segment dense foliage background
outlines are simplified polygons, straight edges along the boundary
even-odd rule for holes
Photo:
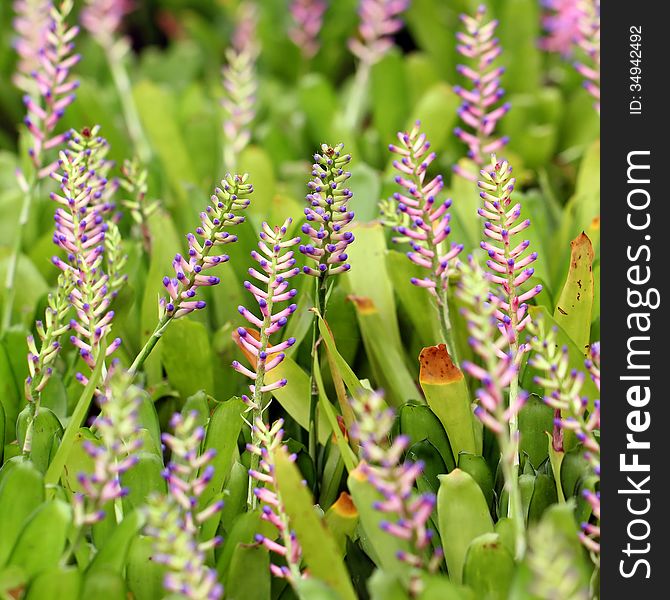
[[[412,0],[394,46],[371,70],[362,125],[350,130],[343,115],[355,85],[356,61],[346,45],[358,28],[357,0],[329,2],[316,56],[307,59],[287,35],[293,21],[284,0],[258,1],[257,109],[248,146],[236,158],[237,173],[249,173],[255,192],[218,285],[199,292],[208,307],[171,323],[138,377],[153,409],[142,416],[153,441],[141,451],[154,457],[143,461],[126,509],[138,506],[149,491],[164,490],[159,432],[168,430],[172,413],[196,410],[204,419],[226,399],[245,393],[247,381],[229,368],[232,361],[244,359],[233,333],[244,324],[237,307],[249,301],[243,283],[263,220],[278,225],[291,216],[299,235],[313,154],[324,144],[340,144],[350,153],[356,242],[348,249],[351,271],[340,276],[329,300],[327,319],[341,359],[372,389],[384,389],[387,401],[400,415],[394,431],[409,427],[407,400],[423,404],[418,357],[422,349],[442,342],[429,295],[408,282],[421,271],[403,256],[406,249],[392,243],[393,233],[379,222],[379,202],[397,190],[388,145],[419,118],[437,156],[429,171],[445,175],[446,195],[453,199],[450,240],[464,244],[463,256],[480,251],[482,220],[476,212],[481,200],[475,183],[452,174],[452,167],[464,158],[467,147],[454,135],[460,102],[452,87],[464,83],[457,71],[455,32],[461,28],[459,13],[473,13],[480,3],[461,0]],[[142,237],[123,205],[125,190],[117,192],[128,280],[114,302],[114,335],[123,339],[116,355],[126,367],[131,364],[156,325],[158,299],[175,253],[186,251],[185,233],[193,231],[213,189],[225,175],[221,70],[239,12],[235,0],[146,0],[126,17],[123,29],[134,49],[125,59],[140,122],[150,146],[147,199],[160,201]],[[534,276],[544,289],[533,301],[549,322],[561,322],[557,306],[570,267],[571,241],[585,231],[596,253],[592,265],[595,282],[590,329],[565,339],[576,365],[599,334],[599,116],[570,57],[541,50],[543,4],[536,0],[490,0],[487,14],[498,19],[503,84],[511,109],[497,127],[511,141],[499,154],[512,163],[517,181],[514,197],[533,224],[524,234],[538,254]],[[532,395],[521,414],[522,495],[527,522],[534,536],[528,560],[506,571],[493,559],[471,578],[488,583],[474,590],[435,587],[435,598],[556,598],[533,583],[542,580],[551,591],[573,576],[577,599],[597,594],[591,559],[578,543],[566,543],[552,556],[550,548],[567,523],[562,514],[543,521],[543,513],[557,500],[545,431],[552,431],[554,417],[528,367],[519,378]],[[328,457],[337,444],[329,441],[316,466],[308,453],[309,388],[314,280],[299,276],[296,312],[285,334],[297,338],[284,369],[289,383],[269,406],[268,419],[285,418],[285,435],[305,481],[336,532],[355,588],[359,597],[406,598],[389,571],[372,586],[366,584],[378,560],[365,534],[353,533],[328,512],[347,485],[342,463],[334,467]],[[21,455],[16,422],[26,404],[23,383],[28,374],[26,336],[33,333],[60,272],[54,266],[52,182],[44,181],[34,201],[19,257],[12,324],[0,342],[0,399],[4,412],[0,449],[4,463]],[[12,3],[0,2],[0,279],[4,282],[24,196],[15,176],[16,167],[29,171],[22,93],[11,84],[17,58],[12,47]],[[58,130],[99,126],[117,166],[137,155],[102,47],[85,31],[76,41],[82,61],[73,68],[81,82],[75,102],[66,110]],[[227,499],[218,528],[226,541],[210,558],[231,598],[263,598],[270,592],[270,575],[260,559],[234,554],[237,542],[252,542],[253,525],[230,536],[242,510]],[[151,546],[139,541],[139,521],[102,570],[83,597],[107,598],[126,588],[138,598],[161,598],[160,571],[146,562]],[[484,492],[488,509],[497,522],[502,483],[495,440],[487,431],[481,457],[445,459],[435,438],[410,449],[409,460],[425,459],[427,467],[419,489],[439,489],[438,475],[459,467],[472,475]],[[81,393],[75,374],[83,365],[75,349],[66,343],[41,401],[66,426]],[[576,497],[573,539],[590,512],[580,494],[590,475],[576,439],[566,443],[562,477],[564,495]],[[8,569],[10,548],[0,555],[0,592],[28,589],[42,568]],[[462,302],[452,294],[452,313],[461,360],[475,360],[461,312]],[[75,485],[73,474],[89,466],[80,441],[91,433],[81,433],[66,465],[65,499]],[[228,450],[226,481],[236,472],[232,464],[247,464],[248,427],[243,426],[237,448]],[[334,403],[340,375],[334,377],[323,358],[324,390]],[[62,428],[38,460],[42,474],[53,457]],[[272,579],[272,598],[288,598],[296,592]],[[112,534],[101,530],[90,539],[92,557]],[[301,592],[304,598],[331,598],[324,589]],[[330,424],[321,412],[322,441],[329,439]],[[44,558],[49,569],[65,568],[57,559]],[[362,299],[372,300],[374,312],[366,311]],[[87,557],[75,557],[84,573]],[[37,538],[32,551],[42,552]]]

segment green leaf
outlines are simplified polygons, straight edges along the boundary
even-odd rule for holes
[[[237,544],[233,554],[227,579],[226,596],[229,600],[255,600],[261,598],[271,598],[270,560],[268,552],[263,546],[242,544]]]
[[[411,261],[402,253],[391,249],[387,254],[387,268],[395,291],[405,311],[411,322],[413,328],[418,334],[418,338],[422,345],[429,345],[436,344],[442,341],[439,334],[439,329],[436,325],[438,316],[430,295],[426,290],[411,284],[411,278],[415,277],[419,278],[424,276],[426,271]]]
[[[224,481],[228,478],[235,459],[237,448],[237,440],[243,423],[242,414],[246,407],[241,399],[234,397],[225,402],[218,404],[211,416],[207,426],[203,452],[213,450],[217,453],[209,463],[214,469],[214,473],[210,481],[200,495],[200,506],[204,508],[209,505],[216,495],[222,492]],[[210,519],[211,523],[217,519]]]
[[[419,380],[427,402],[434,414],[439,418],[447,433],[454,458],[458,456],[460,452],[467,452],[477,455],[481,454],[481,442],[476,434],[475,418],[471,407],[468,388],[463,374],[452,361],[444,344],[423,348],[419,358],[420,364],[420,375]]]
[[[463,576],[464,583],[474,590],[478,598],[485,598],[489,600],[507,600],[510,586],[515,572],[514,558],[502,543],[497,533],[486,533],[474,539],[468,548],[464,567]]]
[[[398,50],[394,49],[378,62],[372,66],[370,74],[370,92],[373,124],[377,132],[380,132],[381,140],[384,147],[393,141],[396,132],[403,127],[409,109],[408,88],[404,66],[403,57]],[[372,205],[373,196],[364,199]],[[351,187],[357,189],[352,182]]]
[[[102,570],[85,574],[84,584],[81,598],[94,598],[97,600],[127,600],[127,592],[124,580],[116,571]]]
[[[462,582],[466,553],[468,548],[474,539],[483,534],[493,532],[493,524],[485,498],[478,484],[470,475],[459,469],[456,469],[450,473],[440,477],[441,483],[437,498],[438,526],[447,565],[451,581],[458,583]]]
[[[181,318],[173,321],[169,326],[164,334],[160,343],[160,356],[169,381],[184,399],[203,389],[213,394],[213,381],[212,352],[207,330],[202,323],[186,318]]]
[[[64,551],[71,522],[71,507],[61,500],[48,500],[42,504],[31,516],[21,531],[11,552],[8,564],[20,566],[28,576],[32,577],[50,568],[56,567]]]
[[[52,448],[55,442],[59,441],[62,436],[63,430],[61,423],[53,412],[47,408],[40,406],[33,420],[32,429],[32,446],[30,454],[31,461],[43,474],[48,466]],[[19,415],[17,422],[17,437],[20,448],[24,447],[26,433],[29,426],[31,407],[27,405]]]
[[[452,132],[458,119],[457,110],[461,102],[460,98],[454,93],[451,86],[441,82],[428,89],[411,112],[411,116],[407,123],[408,131],[413,127],[416,120],[421,120],[421,128],[431,143],[431,150],[439,153],[444,150],[452,136]]]
[[[302,549],[304,561],[312,576],[328,585],[341,600],[354,600],[356,597],[338,547],[324,523],[316,514],[309,492],[301,482],[302,477],[290,459],[285,449],[282,447],[274,453],[277,487],[285,509]]]
[[[566,282],[556,304],[554,315],[556,321],[570,337],[576,345],[584,354],[588,353],[594,296],[594,284],[593,267],[594,252],[591,242],[587,235],[583,232],[571,242],[571,249],[570,266]]]
[[[78,598],[82,584],[82,579],[80,573],[76,568],[68,567],[55,567],[39,574],[30,584],[25,596],[25,600],[72,600]]]
[[[394,295],[386,264],[386,245],[384,229],[379,223],[364,224],[358,223],[351,229],[356,241],[347,248],[351,269],[341,276],[344,284],[349,293],[358,296],[370,298],[374,304],[385,325],[384,330],[391,344],[397,348],[401,348],[401,338],[398,326]]]
[[[379,211],[377,205],[381,192],[381,182],[377,171],[373,169],[368,165],[360,161],[353,161],[351,169],[351,177],[346,185],[355,192],[349,203],[349,208],[355,212],[357,222],[367,223],[377,218]]]
[[[304,112],[312,142],[315,144],[332,138],[332,127],[333,117],[337,109],[338,102],[336,94],[329,80],[319,73],[310,73],[302,78],[298,85],[298,91],[301,107]]]
[[[153,539],[142,535],[133,537],[128,553],[126,564],[126,581],[130,592],[135,600],[154,600],[164,595],[163,580],[167,567],[153,560]]]
[[[535,395],[531,394],[520,411],[518,419],[520,435],[519,450],[521,455],[526,455],[534,469],[538,469],[543,462],[548,458],[547,433],[551,434],[553,427],[553,410]]]
[[[44,501],[44,490],[43,475],[29,462],[21,461],[6,463],[0,473],[7,471],[0,481],[0,530],[2,534],[0,538],[0,567],[5,564],[24,524],[32,513]]]
[[[409,401],[398,410],[398,416],[400,433],[408,436],[411,441],[415,443],[427,439],[438,451],[449,472],[456,466],[447,435],[443,425],[433,411],[427,405]]]
[[[197,181],[196,171],[180,130],[174,92],[145,79],[134,86],[133,94],[144,130],[162,165],[164,173],[173,191],[177,204],[176,208],[179,219],[183,223],[193,215],[185,189],[187,183]]]
[[[467,473],[478,483],[485,497],[488,506],[491,508],[494,494],[494,478],[490,468],[483,456],[471,454],[465,452],[461,452],[458,457],[458,468]]]
[[[416,399],[419,395],[414,379],[406,366],[402,347],[394,342],[391,332],[383,315],[374,302],[370,297],[356,295],[351,297],[355,306],[362,337],[367,354],[372,363],[373,369],[378,386],[384,388],[388,402],[396,407],[411,399]]]
[[[164,467],[162,457],[152,452],[142,451],[137,454],[137,462],[132,468],[121,475],[121,484],[129,490],[128,495],[123,498],[122,503],[124,510],[128,512],[139,508],[145,504],[148,496],[153,492],[162,493],[166,492],[166,484],[163,475]]]
[[[296,592],[300,600],[338,600],[338,595],[324,583],[312,577],[308,577],[299,580],[296,585]]]
[[[522,92],[536,93],[540,87],[541,71],[541,54],[537,42],[540,36],[540,5],[534,0],[506,0],[501,7],[499,31],[500,41],[502,48],[500,63],[507,68],[501,81],[505,87],[515,93]]]
[[[123,520],[119,523],[110,537],[95,556],[87,569],[87,574],[92,574],[104,570],[112,571],[122,575],[129,549],[131,544],[145,523],[145,519],[141,511],[135,510],[128,514],[124,515]]]

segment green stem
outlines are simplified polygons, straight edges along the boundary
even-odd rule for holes
[[[441,336],[445,343],[454,364],[459,365],[460,362],[458,353],[453,335],[453,331],[449,316],[448,297],[446,286],[440,293],[437,304],[437,308],[439,316],[439,323]]]
[[[312,368],[310,374],[310,398],[309,431],[308,448],[309,454],[316,469],[318,457],[318,413],[319,391],[315,373],[320,369],[319,356],[319,342],[320,338],[318,326],[319,315],[324,319],[326,310],[327,272],[316,280],[315,291],[315,307],[319,313],[314,313],[312,332],[312,346],[311,350],[312,362]],[[318,486],[318,476],[315,480],[315,486]]]
[[[356,72],[353,84],[353,88],[349,96],[345,111],[344,122],[349,131],[354,132],[358,129],[363,116],[363,110],[368,88],[368,83],[371,69],[371,65],[367,62],[360,62]]]
[[[502,449],[507,456],[503,455],[503,467],[506,471],[505,478],[507,482],[509,495],[508,517],[513,520],[515,536],[515,559],[520,560],[525,553],[525,524],[518,481],[519,453],[518,414],[514,411],[509,420],[509,437],[505,440],[507,447]],[[519,392],[518,378],[514,377],[510,383],[509,400],[510,407],[516,404]]]
[[[0,330],[3,334],[11,325],[12,314],[15,297],[15,281],[18,262],[23,242],[23,236],[25,228],[28,222],[33,198],[35,194],[35,185],[34,180],[28,183],[28,189],[24,192],[23,202],[15,235],[15,238],[6,273],[4,302],[2,320]]]
[[[105,53],[121,105],[128,132],[141,162],[146,165],[151,160],[151,148],[143,130],[137,108],[132,95],[132,86],[123,62],[124,53],[117,42],[116,46],[112,45],[105,47]]]
[[[137,356],[128,370],[129,374],[134,376],[142,366],[162,336],[165,330],[171,321],[173,316],[166,315],[160,319],[154,331]]]

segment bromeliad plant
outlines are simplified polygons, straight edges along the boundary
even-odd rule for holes
[[[14,81],[22,91],[0,93],[0,240],[0,270],[8,267],[0,345],[0,595],[26,600],[104,596],[137,598],[315,598],[389,600],[567,597],[597,600],[600,550],[599,255],[597,114],[576,109],[588,98],[571,63],[544,51],[554,49],[576,61],[593,94],[599,57],[597,2],[551,2],[550,40],[540,46],[543,18],[525,2],[493,1],[463,21],[458,39],[440,32],[440,23],[457,23],[455,7],[440,0],[361,0],[357,17],[342,3],[313,0],[182,3],[156,0],[151,12],[139,3],[107,0],[16,0],[17,20],[0,19],[0,34],[15,40],[18,65],[0,59],[0,81]],[[82,89],[75,102],[75,41],[82,50]],[[495,157],[506,143],[509,134],[518,185],[508,163]],[[200,221],[180,250],[178,234],[197,213]],[[29,122],[17,132],[9,122],[18,121],[24,93]],[[209,181],[221,181],[207,207],[199,207]],[[458,138],[447,131],[460,118]],[[373,214],[382,195],[382,220]]]

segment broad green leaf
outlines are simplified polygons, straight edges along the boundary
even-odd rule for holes
[[[121,575],[126,564],[126,560],[129,550],[131,544],[145,523],[145,519],[142,512],[138,510],[135,510],[124,516],[123,520],[119,523],[111,536],[95,556],[87,569],[87,574],[92,574],[104,570],[116,572]]]
[[[583,232],[571,242],[571,249],[570,266],[566,282],[558,299],[554,313],[554,318],[573,341],[584,353],[588,353],[594,296],[594,286],[593,265],[594,253],[590,238]]]
[[[406,125],[407,130],[411,129],[417,120],[421,121],[421,128],[431,143],[431,149],[438,153],[445,149],[451,139],[453,130],[457,121],[457,110],[461,102],[460,98],[454,93],[451,87],[443,82],[440,82],[428,89],[412,110],[410,118]]]
[[[414,329],[418,333],[418,338],[423,345],[430,345],[445,341],[439,339],[439,328],[436,323],[438,317],[435,306],[428,291],[412,284],[410,280],[414,277],[421,277],[425,276],[425,270],[412,262],[402,253],[395,250],[389,250],[387,254],[387,267],[395,291]]]
[[[494,477],[488,464],[483,456],[471,454],[462,451],[458,456],[458,468],[467,473],[478,483],[487,502],[487,506],[492,507],[494,492]]]
[[[29,462],[20,461],[12,463],[5,463],[2,471],[9,469],[0,481],[0,530],[2,534],[0,538],[0,566],[4,565],[27,519],[44,500],[44,486],[42,474]]]
[[[319,73],[310,73],[302,78],[298,85],[298,91],[301,107],[306,117],[308,130],[314,144],[321,143],[332,138],[332,120],[337,108],[337,97],[330,81]]]
[[[551,434],[553,427],[553,410],[547,405],[537,395],[531,394],[520,411],[518,419],[520,435],[519,450],[521,455],[526,455],[532,466],[536,469],[548,458],[547,439],[547,433]]]
[[[474,539],[467,550],[463,573],[463,582],[468,586],[480,597],[489,600],[507,600],[509,590],[515,571],[514,558],[502,543],[497,533],[486,533]]]
[[[350,297],[355,306],[362,337],[367,354],[372,364],[376,379],[379,386],[384,388],[387,400],[394,406],[398,406],[411,399],[416,399],[419,395],[418,390],[412,375],[406,365],[402,346],[397,345],[393,340],[392,329],[387,328],[387,322],[371,297],[355,295]]]
[[[296,585],[296,592],[300,600],[338,600],[339,596],[329,587],[324,583],[312,577],[307,577],[299,580]]]
[[[130,592],[135,600],[154,600],[161,597],[164,593],[163,584],[163,578],[167,568],[151,558],[153,554],[153,538],[140,535],[133,538],[128,552],[126,564],[126,581]]]
[[[277,488],[286,512],[302,549],[304,562],[312,575],[329,586],[341,600],[354,600],[356,597],[352,587],[337,544],[323,522],[315,512],[310,494],[301,481],[302,477],[282,446],[274,454]]]
[[[153,452],[141,451],[137,454],[137,464],[121,475],[121,484],[129,490],[128,495],[121,501],[125,512],[136,511],[145,504],[148,496],[152,493],[166,493],[166,483],[163,476],[164,468],[162,457]]]
[[[25,596],[25,600],[72,600],[78,598],[82,584],[82,580],[80,572],[76,568],[70,567],[55,567],[39,574],[30,584]]]
[[[458,585],[445,576],[431,575],[425,575],[422,579],[424,584],[424,588],[417,600],[477,600],[478,598],[470,588]]]
[[[462,451],[477,455],[481,454],[481,442],[476,434],[476,426],[468,389],[463,373],[452,361],[444,344],[423,348],[419,358],[420,364],[420,376],[419,380],[429,406],[433,412],[440,420],[448,436],[453,456],[457,457]]]
[[[455,461],[446,432],[441,422],[434,412],[427,405],[416,402],[409,402],[398,409],[398,421],[400,434],[407,435],[414,444],[426,439],[436,448],[449,472],[455,467]]]
[[[351,266],[351,270],[341,276],[349,294],[370,298],[373,302],[384,323],[384,330],[390,342],[397,348],[401,348],[401,338],[398,326],[393,290],[386,265],[386,245],[384,229],[379,223],[364,224],[358,223],[351,229],[356,239],[347,249]]]
[[[185,183],[197,181],[197,172],[191,161],[191,157],[185,144],[179,126],[174,92],[145,79],[134,86],[133,95],[143,127],[154,151],[160,160],[166,177],[174,193],[179,220],[184,223],[193,215],[185,189]]]
[[[226,598],[233,600],[255,600],[259,598],[270,598],[271,594],[270,558],[267,549],[261,545],[237,544],[233,554],[227,579],[226,592]]]
[[[60,422],[54,413],[46,407],[40,407],[33,419],[32,428],[32,445],[30,455],[31,460],[40,472],[44,473],[48,467],[52,448],[55,440],[60,440],[63,433],[63,428]],[[20,447],[23,449],[27,431],[30,426],[30,407],[27,405],[19,415],[17,422],[17,438]]]
[[[169,326],[160,341],[160,356],[169,381],[184,399],[202,389],[213,392],[212,352],[207,330],[203,324],[187,318],[175,319]]]
[[[377,171],[373,169],[368,165],[360,161],[353,161],[351,168],[351,176],[346,185],[355,193],[349,202],[350,209],[354,211],[356,216],[356,222],[367,223],[377,218],[379,213],[377,203],[380,198],[381,188],[381,182]]]
[[[0,342],[0,404],[2,404],[5,419],[3,425],[3,439],[10,443],[15,437],[15,424],[20,408],[22,397],[19,392],[13,371],[9,360],[4,342]]]
[[[243,423],[242,414],[246,407],[240,398],[234,397],[225,402],[218,404],[212,414],[207,425],[206,435],[204,443],[203,452],[214,450],[216,454],[209,464],[214,467],[214,473],[212,478],[200,495],[200,506],[203,508],[209,505],[213,498],[222,491],[224,482],[228,478],[235,459],[235,454],[237,450],[237,440]]]
[[[8,564],[20,566],[28,576],[34,576],[50,568],[56,567],[65,549],[68,534],[71,523],[71,507],[61,500],[48,500],[42,504],[31,516],[21,531],[10,555]]]
[[[459,584],[462,580],[465,561],[467,550],[473,540],[480,535],[493,532],[493,524],[486,501],[480,487],[472,477],[460,469],[456,469],[450,473],[440,477],[441,483],[437,498],[437,507],[440,536],[451,581]]]
[[[502,52],[499,62],[507,68],[502,78],[502,84],[508,89],[515,93],[524,92],[536,93],[540,87],[541,71],[541,54],[537,42],[540,36],[540,5],[533,0],[507,0],[502,4],[499,19],[499,33]]]
[[[338,499],[327,511],[325,515],[325,520],[328,528],[340,548],[342,555],[344,555],[346,550],[346,542],[347,538],[354,539],[356,529],[359,522],[359,515],[350,495],[342,491]]]
[[[92,572],[85,575],[81,598],[94,598],[97,600],[127,600],[127,592],[125,582],[121,575],[112,570],[102,570]]]
[[[402,53],[394,49],[372,67],[370,75],[370,92],[373,124],[377,132],[380,132],[381,142],[384,148],[394,140],[395,132],[403,127],[409,109],[408,88]],[[366,198],[365,200],[372,205],[375,198]],[[356,189],[352,182],[352,188]]]

